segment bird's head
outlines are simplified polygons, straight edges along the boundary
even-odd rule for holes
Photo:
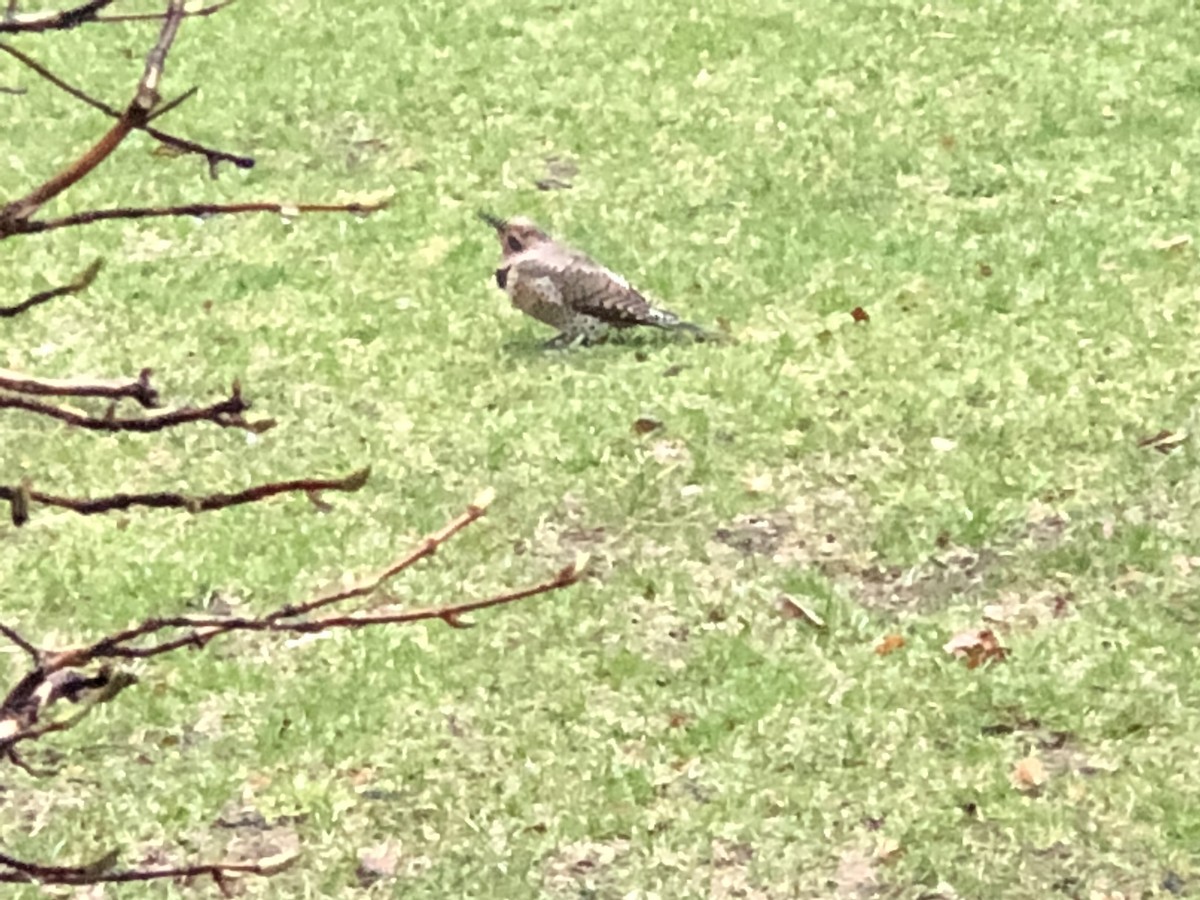
[[[477,216],[495,229],[505,257],[515,255],[539,244],[550,240],[549,236],[530,220],[523,217],[516,217],[508,219],[502,219],[481,210]]]

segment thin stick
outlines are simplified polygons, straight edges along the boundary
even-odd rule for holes
[[[97,397],[112,399],[131,398],[145,408],[156,408],[159,404],[158,391],[152,387],[149,379],[153,371],[145,367],[135,379],[111,379],[103,380],[39,378],[10,370],[0,369],[0,389],[26,394],[46,396]]]
[[[94,416],[72,409],[17,395],[0,395],[0,409],[17,409],[55,419],[69,425],[89,430],[109,432],[156,432],[194,422],[208,421],[221,427],[243,428],[255,432],[261,432],[274,425],[273,419],[250,423],[243,416],[250,406],[241,396],[240,388],[236,383],[229,398],[201,407],[183,407],[158,414],[138,418],[118,417],[114,415]]]
[[[9,626],[0,623],[0,634],[31,656],[35,663],[36,663],[40,656],[39,650],[22,636],[14,629]]]
[[[186,152],[204,156],[209,163],[210,171],[215,173],[218,162],[229,162],[239,168],[252,169],[256,160],[252,157],[234,154],[214,148],[165,132],[147,124],[140,129],[162,143]],[[121,118],[121,111],[64,80],[24,52],[8,44],[0,42],[0,51],[11,55],[44,79],[66,93],[113,118]],[[194,94],[199,88],[193,88],[179,97],[155,109],[148,118],[148,122],[158,118]]]
[[[0,237],[21,232],[21,225],[43,205],[68,189],[100,165],[120,144],[132,130],[145,125],[151,112],[160,99],[158,90],[168,52],[176,37],[183,15],[183,0],[168,0],[168,6],[157,41],[147,55],[145,67],[134,96],[122,115],[98,141],[78,158],[24,196],[0,209]],[[92,0],[93,12],[112,0]]]
[[[67,10],[32,13],[21,15],[15,14],[15,3],[10,1],[6,18],[0,21],[0,33],[40,32],[71,29],[87,22],[96,20],[100,11],[111,4],[115,0],[87,0],[89,1]]]
[[[31,234],[111,220],[124,220],[183,216],[204,217],[216,215],[267,212],[287,216],[309,213],[346,212],[364,216],[387,207],[388,200],[364,202],[360,201],[338,204],[290,204],[278,202],[252,202],[228,204],[215,204],[201,203],[159,207],[125,208],[86,211],[54,219],[27,221],[14,230],[13,234]]]
[[[103,264],[103,259],[97,259],[72,283],[40,292],[15,305],[0,307],[0,318],[8,318],[17,316],[36,306],[61,296],[76,294],[85,290],[91,285]]]
[[[92,498],[75,498],[53,495],[25,487],[17,488],[0,485],[0,501],[14,502],[23,491],[26,504],[38,504],[66,509],[81,515],[93,515],[128,509],[133,507],[185,509],[194,513],[212,511],[258,502],[284,493],[306,493],[314,491],[356,492],[365,485],[371,470],[366,468],[340,478],[307,478],[259,484],[234,493],[215,493],[204,495],[189,495],[172,492],[122,493]]]

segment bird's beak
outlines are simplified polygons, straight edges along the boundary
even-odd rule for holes
[[[481,210],[477,212],[477,216],[483,221],[499,231],[503,230],[507,225],[506,221],[487,212]]]

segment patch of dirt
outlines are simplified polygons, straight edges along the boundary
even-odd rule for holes
[[[623,838],[604,842],[583,840],[560,846],[542,860],[542,884],[548,897],[576,900],[581,897],[600,896],[612,880],[612,870],[630,853],[631,843]]]
[[[832,896],[841,900],[863,900],[876,896],[880,888],[879,880],[876,870],[876,860],[873,854],[852,847],[841,854],[835,871],[828,885],[833,891]]]
[[[580,499],[567,493],[554,511],[541,517],[529,539],[519,539],[514,545],[514,550],[519,556],[528,553],[537,559],[548,561],[553,566],[562,566],[573,562],[580,553],[589,556],[588,574],[600,577],[611,569],[616,554],[613,537],[605,526],[596,524],[588,515]]]
[[[776,895],[753,884],[749,869],[755,850],[748,844],[716,839],[711,842],[711,878],[709,894],[710,900],[772,900]]]
[[[785,508],[741,515],[713,532],[713,542],[735,550],[744,557],[767,557],[777,565],[814,569],[843,588],[866,607],[886,611],[927,610],[980,591],[987,577],[1005,566],[1022,551],[1044,552],[1058,546],[1069,532],[1070,518],[1038,500],[1031,505],[1025,522],[1008,537],[988,547],[976,548],[954,543],[947,534],[940,537],[932,554],[911,565],[895,565],[871,550],[866,499],[840,487],[817,490]],[[1070,598],[1059,592],[1042,592],[1025,599],[1018,615],[1039,620],[1066,615]],[[1009,615],[1012,598],[1002,598],[1002,615]]]
[[[737,550],[745,555],[774,555],[784,544],[795,529],[792,517],[783,510],[759,515],[739,515],[727,526],[719,528],[713,533],[713,539]]]
[[[987,549],[980,550],[955,545],[945,547],[918,564],[908,567],[878,563],[860,570],[854,590],[863,605],[873,608],[891,610],[919,608],[926,609],[944,604],[952,597],[969,594],[980,588],[988,571],[1001,559],[1000,555]]]

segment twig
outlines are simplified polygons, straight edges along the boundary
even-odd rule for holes
[[[285,853],[252,862],[220,862],[161,867],[119,870],[113,869],[118,860],[118,853],[114,851],[93,862],[78,867],[51,866],[24,861],[5,853],[0,853],[0,867],[0,883],[37,883],[47,885],[87,885],[101,883],[141,882],[165,879],[186,881],[210,876],[225,896],[233,896],[229,880],[232,876],[243,875],[272,876],[286,869],[298,859],[298,853]]]
[[[276,202],[252,202],[228,204],[211,204],[203,203],[158,207],[124,208],[85,211],[55,219],[23,221],[10,234],[33,234],[64,228],[91,224],[102,221],[186,216],[205,217],[216,215],[267,212],[289,217],[307,213],[346,212],[361,215],[367,215],[387,207],[388,199],[347,202],[342,204],[291,204]],[[0,238],[4,237],[3,226],[0,222]]]
[[[140,129],[162,143],[186,152],[204,156],[208,162],[211,176],[216,177],[219,162],[229,162],[239,168],[252,169],[256,160],[252,157],[239,155],[216,149],[160,130],[145,123]],[[122,112],[65,81],[27,54],[8,44],[0,43],[0,50],[14,57],[41,77],[66,93],[113,118],[121,118]],[[193,95],[199,88],[193,88],[179,97],[154,109],[147,122],[158,118]]]
[[[147,55],[145,67],[134,96],[121,116],[99,140],[80,157],[25,195],[0,209],[0,238],[21,231],[21,227],[45,203],[61,194],[87,175],[103,162],[135,128],[143,127],[160,97],[158,90],[167,54],[176,37],[183,15],[184,0],[168,0],[168,8],[163,20],[158,39]],[[95,11],[112,0],[94,0],[89,6]]]
[[[17,316],[36,306],[61,296],[79,293],[88,288],[94,280],[103,265],[103,259],[97,259],[72,283],[40,292],[15,305],[0,307],[0,318],[8,318]]]
[[[344,601],[368,596],[392,579],[421,560],[433,555],[439,547],[484,516],[493,498],[490,492],[480,497],[455,519],[438,531],[424,538],[407,554],[382,571],[352,587],[319,597],[299,605],[285,606],[263,618],[273,622],[288,618],[295,618]]]
[[[159,20],[163,18],[163,13],[138,13],[132,14],[100,15],[94,21],[106,23],[112,23]],[[221,0],[208,6],[185,11],[184,18],[197,18],[210,16],[222,9],[232,4],[235,0]]]
[[[205,495],[188,495],[174,492],[122,493],[93,498],[72,498],[36,491],[25,485],[18,487],[0,486],[0,500],[13,504],[23,501],[26,505],[37,504],[65,509],[83,515],[93,515],[128,509],[133,507],[185,509],[194,513],[219,510],[234,506],[258,502],[280,494],[319,491],[355,492],[363,487],[369,477],[370,469],[366,468],[341,478],[325,479],[309,478],[267,483],[253,486],[234,493],[216,493]]]
[[[73,426],[90,430],[110,432],[154,432],[194,422],[207,421],[222,427],[232,427],[260,433],[274,426],[274,420],[247,421],[242,414],[249,408],[249,403],[243,399],[239,383],[235,382],[229,397],[203,407],[184,407],[154,415],[137,418],[117,417],[111,408],[105,416],[92,416],[77,410],[40,401],[21,396],[0,394],[0,409],[16,409],[49,417]]]
[[[165,115],[196,95],[199,91],[199,85],[190,88],[171,100],[158,105],[149,117],[148,122]]]
[[[31,656],[35,662],[39,659],[39,652],[37,648],[29,642],[14,629],[9,626],[0,623],[0,634]]]
[[[150,384],[151,369],[145,368],[133,379],[96,380],[39,378],[0,368],[0,389],[27,394],[46,396],[100,397],[116,400],[124,398],[133,399],[146,409],[159,407],[158,391]]]
[[[17,96],[21,96],[28,93],[28,89],[23,87],[12,87],[0,85],[0,94],[3,94]]]
[[[4,19],[0,19],[0,33],[39,32],[71,29],[88,22],[96,20],[100,11],[111,4],[115,0],[90,0],[82,4],[62,11],[47,11],[25,14],[15,14],[15,3],[8,4],[8,14]]]
[[[0,754],[8,755],[17,744],[73,727],[95,704],[105,702],[133,683],[133,676],[101,666],[94,675],[86,676],[87,668],[107,660],[141,660],[166,654],[185,648],[201,649],[218,636],[239,632],[310,633],[330,630],[440,620],[454,627],[466,627],[460,618],[465,614],[559,590],[578,582],[584,574],[582,561],[565,567],[548,579],[521,589],[494,594],[483,599],[438,606],[390,612],[342,614],[313,619],[307,614],[336,603],[372,595],[397,575],[437,551],[440,546],[483,516],[492,498],[489,491],[444,528],[428,536],[395,563],[355,587],[331,593],[303,603],[285,605],[259,617],[181,616],[149,619],[85,645],[59,651],[39,650],[34,667],[13,687],[0,705]],[[60,699],[77,700],[87,688],[84,709],[64,719],[40,721],[47,709]]]

